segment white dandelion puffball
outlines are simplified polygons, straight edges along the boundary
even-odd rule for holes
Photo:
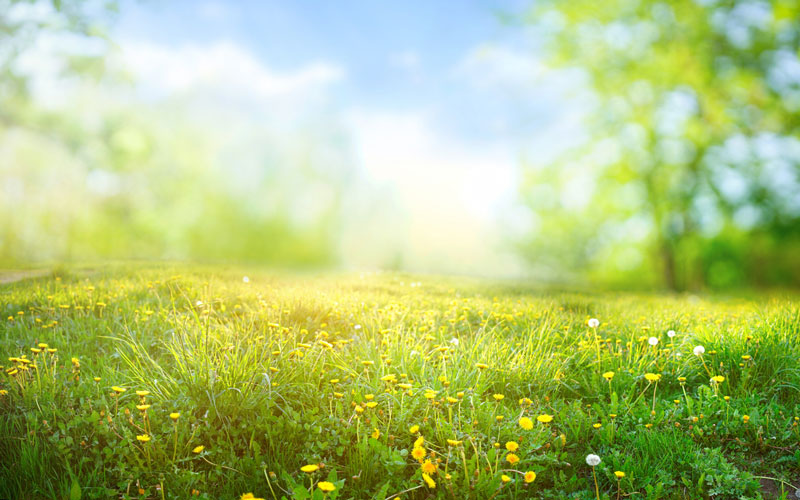
[[[694,355],[699,356],[700,356],[705,353],[705,348],[701,345],[697,345],[699,346],[694,347],[693,351]]]
[[[450,341],[450,343],[456,346],[458,346],[460,342],[459,339],[454,337]]]
[[[673,330],[669,330],[667,333],[667,336],[670,338],[674,338],[676,334],[677,333]]]
[[[648,340],[648,342],[651,346],[655,346],[657,345],[659,341],[658,338],[654,337],[650,337]]]
[[[243,283],[249,283],[250,281],[249,277],[248,276],[244,276],[242,279]]]
[[[594,467],[600,464],[602,462],[601,461],[600,457],[594,454],[588,454],[586,458],[586,463],[590,466]]]
[[[592,318],[588,320],[588,326],[592,328],[596,328],[598,327],[600,323],[598,319],[594,318]]]

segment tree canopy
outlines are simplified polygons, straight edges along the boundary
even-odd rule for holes
[[[596,105],[586,112],[587,138],[552,163],[530,162],[521,196],[542,221],[538,231],[520,245],[533,262],[553,255],[552,265],[585,271],[602,280],[633,280],[679,289],[750,284],[800,284],[800,153],[799,126],[800,110],[800,3],[793,1],[742,1],[686,0],[667,2],[644,0],[619,0],[601,3],[579,0],[567,2],[537,2],[528,19],[544,32],[549,61],[556,66],[577,68],[596,98]],[[570,199],[569,193],[577,193],[580,200]]]

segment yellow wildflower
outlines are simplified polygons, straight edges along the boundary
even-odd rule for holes
[[[333,483],[326,481],[322,481],[317,484],[319,489],[326,493],[335,491],[336,488]]]
[[[437,466],[429,460],[426,460],[422,463],[421,468],[422,472],[430,475],[435,474],[437,470]]]
[[[650,382],[656,382],[660,380],[661,376],[660,374],[648,373],[645,374],[645,379]]]

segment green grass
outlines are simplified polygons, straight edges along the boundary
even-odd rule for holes
[[[592,452],[603,460],[594,470],[601,498],[790,498],[799,482],[800,304],[796,296],[707,297],[646,294],[550,292],[513,283],[396,274],[324,275],[251,274],[245,284],[242,270],[160,266],[116,267],[109,271],[69,270],[0,286],[0,351],[4,365],[0,382],[0,466],[0,498],[238,498],[249,491],[261,498],[596,498],[593,470],[584,459]],[[431,468],[436,488],[425,486],[421,463],[411,456],[419,435]],[[508,441],[517,442],[519,463],[508,462]],[[331,481],[337,490],[326,494],[317,486],[320,481]],[[533,429],[521,428],[520,417],[532,418]],[[33,353],[40,342],[57,351]],[[320,464],[317,472],[301,472],[305,464]],[[697,344],[706,347],[702,358],[692,354]],[[537,422],[537,415],[553,415],[549,424]],[[601,320],[596,330],[587,326],[589,317]],[[522,478],[528,470],[537,474],[530,484]],[[662,376],[656,383],[646,380],[646,372]],[[711,384],[711,375],[724,376],[723,383]],[[769,496],[761,487],[771,477]],[[614,371],[610,383],[601,374]],[[115,396],[113,385],[127,390]],[[142,399],[134,391],[150,391]]]

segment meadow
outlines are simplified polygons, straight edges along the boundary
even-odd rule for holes
[[[385,273],[308,275],[182,266],[118,266],[105,270],[72,268],[0,285],[0,498],[27,499],[249,499],[598,498],[793,498],[800,483],[800,300],[793,294],[756,294],[731,297],[647,293],[550,291],[519,283]]]

